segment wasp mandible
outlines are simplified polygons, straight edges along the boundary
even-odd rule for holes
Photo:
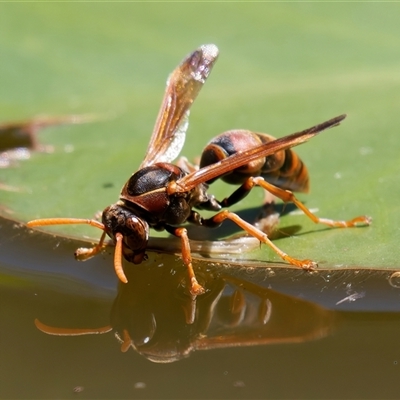
[[[218,227],[226,219],[231,220],[245,231],[270,247],[284,260],[290,264],[305,269],[313,269],[317,264],[311,260],[301,260],[291,257],[273,244],[266,234],[230,211],[221,209],[231,206],[245,197],[255,186],[259,186],[286,202],[292,202],[313,221],[333,227],[350,227],[370,224],[370,217],[362,216],[346,221],[338,221],[317,217],[293,195],[293,191],[308,191],[308,173],[304,164],[290,148],[305,142],[324,130],[338,125],[347,115],[342,115],[300,132],[278,139],[265,134],[259,134],[246,130],[231,130],[220,135],[209,143],[202,155],[199,169],[189,164],[178,166],[171,163],[179,154],[184,144],[190,108],[210,73],[218,57],[218,48],[212,44],[202,46],[189,55],[172,73],[168,79],[164,97],[149,144],[146,155],[137,172],[132,175],[123,187],[118,202],[103,209],[102,222],[92,219],[56,218],[37,219],[27,223],[28,227],[64,224],[87,224],[103,230],[99,243],[91,248],[79,248],[74,255],[79,260],[87,260],[104,249],[106,234],[115,242],[114,265],[116,273],[122,282],[127,282],[122,265],[122,257],[137,265],[145,259],[150,228],[164,230],[181,239],[183,261],[187,268],[191,295],[195,296],[204,293],[204,288],[198,283],[193,268],[188,234],[183,224],[187,222],[207,227]],[[221,202],[208,192],[208,185],[218,178],[241,186]],[[212,218],[203,218],[195,209],[216,211]]]

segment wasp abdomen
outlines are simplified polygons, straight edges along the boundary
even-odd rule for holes
[[[266,157],[263,157],[244,165],[206,183],[211,183],[219,178],[230,184],[241,184],[250,177],[261,176],[271,183],[281,188],[296,191],[304,192],[308,191],[309,182],[307,169],[304,164],[300,159],[291,149],[279,151]],[[271,135],[244,130],[231,130],[223,133],[211,140],[202,153],[200,164],[200,168],[216,163],[234,154],[252,149],[262,144],[276,140]]]

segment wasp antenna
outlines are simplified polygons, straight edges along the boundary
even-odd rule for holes
[[[116,274],[121,282],[125,283],[129,282],[128,281],[123,270],[122,261],[122,247],[123,235],[120,233],[116,233],[115,238],[116,242],[115,246],[114,261],[114,266]]]
[[[68,218],[46,218],[44,219],[38,219],[27,222],[26,226],[30,228],[41,226],[61,225],[74,224],[85,224],[93,226],[98,228],[104,231],[105,229],[104,224],[98,221],[91,219]]]
[[[112,330],[112,327],[109,325],[103,327],[90,329],[81,329],[59,328],[46,325],[38,319],[34,320],[35,325],[38,329],[44,333],[51,335],[62,336],[76,336],[94,334],[101,334],[109,332]]]

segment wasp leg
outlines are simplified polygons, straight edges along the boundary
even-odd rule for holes
[[[196,315],[196,309],[197,301],[196,296],[191,295],[193,296],[188,297],[185,304],[181,305],[183,310],[185,315],[186,324],[188,325],[192,325],[194,323]]]
[[[245,296],[242,288],[237,288],[233,293],[228,299],[229,303],[229,314],[230,318],[229,322],[227,321],[228,324],[233,327],[239,326],[239,325],[243,320],[245,316],[247,305]]]
[[[190,294],[193,296],[201,295],[205,292],[204,288],[199,284],[195,275],[192,264],[192,260],[189,240],[186,228],[180,227],[177,228],[166,226],[167,231],[168,231],[181,239],[182,253],[182,258],[187,268],[190,285]]]
[[[301,210],[315,223],[319,223],[324,224],[331,227],[352,227],[359,226],[370,225],[371,221],[371,218],[367,216],[359,216],[347,221],[339,220],[335,220],[323,218],[319,218],[314,214],[302,203],[297,199],[291,191],[281,189],[267,182],[261,177],[256,177],[248,179],[251,188],[257,185],[267,190],[271,193],[285,202],[292,202]]]
[[[244,282],[240,279],[236,277],[228,275],[223,276],[224,281],[228,282],[232,285],[238,286],[245,291],[253,294],[259,298],[260,302],[258,312],[258,320],[261,324],[266,325],[271,318],[272,310],[272,304],[270,300],[265,296],[269,294],[268,289],[267,291],[263,288],[253,283],[249,282]]]
[[[230,196],[219,203],[224,207],[228,207],[236,203],[248,194],[254,186],[260,186],[275,196],[286,202],[292,202],[310,218],[314,222],[324,224],[331,227],[350,227],[370,225],[371,221],[371,218],[367,216],[359,216],[348,221],[327,219],[318,217],[314,214],[302,203],[297,199],[291,191],[279,188],[267,182],[261,177],[250,177]]]
[[[204,226],[211,227],[217,227],[222,224],[223,221],[227,219],[231,220],[249,234],[256,238],[261,242],[267,245],[274,251],[284,260],[290,264],[307,270],[312,270],[318,265],[313,261],[308,259],[304,260],[300,260],[292,257],[287,254],[281,250],[269,239],[267,234],[261,231],[249,223],[245,221],[236,214],[227,210],[223,210],[212,217],[208,219],[204,219],[200,217],[197,218],[197,223]]]
[[[104,231],[100,239],[99,243],[95,246],[91,248],[79,248],[75,251],[74,255],[76,260],[81,261],[85,261],[91,258],[101,252],[105,246],[104,241],[106,236],[106,232]]]
[[[120,341],[121,347],[121,352],[123,352],[124,353],[128,351],[131,346],[134,348],[133,343],[127,330],[125,328],[122,332],[122,338],[121,336],[116,334],[117,339]]]

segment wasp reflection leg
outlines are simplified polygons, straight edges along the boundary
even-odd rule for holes
[[[182,253],[182,258],[187,268],[190,285],[190,294],[194,296],[200,295],[205,292],[204,288],[199,284],[195,275],[192,264],[192,260],[189,240],[186,228],[180,227],[176,228],[168,226],[166,226],[166,230],[181,239]]]
[[[116,332],[115,336],[120,343],[121,345],[121,352],[126,353],[132,345],[133,348],[133,342],[127,330],[125,328],[122,332],[122,335],[120,335]]]
[[[359,216],[348,221],[327,219],[318,217],[309,210],[304,204],[299,201],[291,191],[279,188],[267,182],[261,177],[250,177],[230,196],[221,201],[220,204],[224,207],[228,207],[236,203],[247,195],[254,186],[260,186],[275,196],[286,202],[292,202],[310,218],[315,223],[320,223],[332,227],[350,227],[370,225],[371,221],[371,218],[367,216]]]

